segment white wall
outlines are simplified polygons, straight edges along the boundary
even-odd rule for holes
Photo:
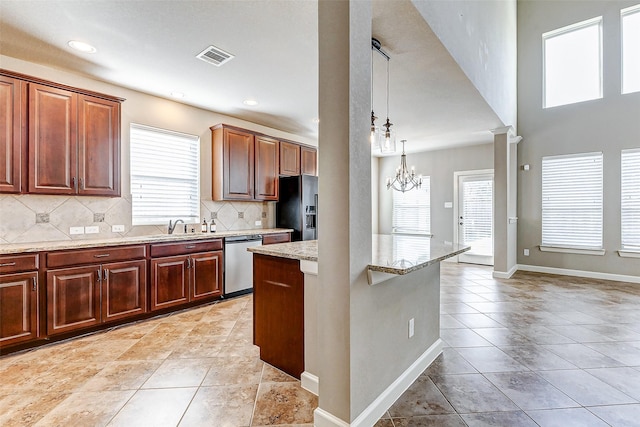
[[[407,154],[407,162],[408,166],[415,165],[416,171],[424,176],[430,176],[431,182],[431,227],[433,238],[442,241],[453,241],[454,225],[453,208],[444,208],[444,202],[453,202],[454,188],[454,172],[459,171],[493,169],[493,144],[477,145],[450,149]],[[392,190],[386,190],[386,178],[393,176],[394,172],[400,161],[400,155],[380,158],[379,163],[378,191],[379,203],[379,231],[383,234],[391,233],[392,215]]]
[[[620,249],[620,150],[640,147],[640,93],[621,95],[620,36],[620,9],[636,4],[639,0],[613,1],[602,0],[585,2],[563,1],[519,1],[518,6],[518,49],[520,53],[518,63],[518,107],[519,115],[518,130],[523,139],[518,146],[518,165],[529,164],[531,168],[528,172],[520,170],[518,180],[518,263],[539,266],[628,275],[639,275],[637,260],[619,257],[615,251]],[[594,151],[602,151],[604,155],[604,246],[607,253],[603,256],[580,255],[540,252],[538,246],[541,242],[541,158],[546,156]],[[542,108],[542,33],[597,16],[603,16],[604,95],[602,99],[545,109]],[[529,258],[522,255],[524,248],[531,249]]]
[[[415,6],[458,64],[505,125],[515,125],[517,120],[517,88],[516,71],[517,51],[516,0],[448,1],[434,1],[412,0]]]

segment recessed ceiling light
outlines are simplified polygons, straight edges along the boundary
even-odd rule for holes
[[[79,41],[73,40],[72,40],[68,42],[68,45],[72,48],[78,51],[85,53],[93,53],[97,52],[97,49],[93,46],[87,43]]]
[[[171,92],[170,95],[175,98],[184,98],[184,93],[180,92]]]
[[[257,101],[252,99],[248,99],[243,101],[243,104],[249,106],[256,106],[260,103]]]

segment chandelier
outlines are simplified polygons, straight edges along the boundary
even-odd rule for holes
[[[377,143],[382,153],[392,153],[396,151],[396,146],[395,133],[390,127],[394,125],[390,122],[389,115],[389,63],[390,57],[381,48],[381,42],[372,37],[371,82],[371,103],[372,107],[371,116],[370,141],[372,145]],[[387,114],[386,123],[383,124],[384,132],[375,124],[376,117],[373,108],[373,52],[376,51],[386,59],[387,63],[386,102]]]
[[[395,176],[393,180],[391,178],[387,178],[387,189],[392,189],[403,192],[409,191],[415,188],[417,189],[421,188],[422,182],[422,175],[416,175],[414,166],[409,170],[406,163],[406,156],[404,148],[406,140],[401,140],[402,146],[401,164],[396,170]]]

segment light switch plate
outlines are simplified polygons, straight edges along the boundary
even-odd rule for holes
[[[94,234],[99,233],[99,226],[86,226],[84,230],[86,234]]]
[[[523,251],[523,255],[525,256],[529,256],[529,249],[524,249]]]
[[[84,231],[84,227],[70,227],[69,232],[72,235],[77,235],[84,234],[85,230]]]
[[[112,232],[124,232],[125,230],[125,229],[124,225],[113,225],[112,228]]]
[[[453,208],[453,203],[451,202],[445,202],[444,204],[444,208]]]

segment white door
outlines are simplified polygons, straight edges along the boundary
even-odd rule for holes
[[[493,265],[494,260],[493,235],[493,171],[479,171],[457,172],[457,203],[456,216],[457,240],[460,244],[471,246],[470,250],[458,256],[458,262],[489,265]]]

